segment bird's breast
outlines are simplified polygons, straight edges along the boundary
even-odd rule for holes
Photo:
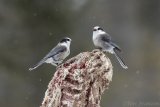
[[[93,35],[93,42],[96,47],[101,47],[101,43],[99,37],[97,35]]]

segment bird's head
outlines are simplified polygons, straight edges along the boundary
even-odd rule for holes
[[[105,32],[101,27],[97,26],[96,25],[93,29],[93,33],[100,34],[106,33]]]
[[[68,37],[64,37],[59,43],[60,44],[65,44],[70,45],[70,44],[72,40]]]
[[[93,29],[93,31],[104,31],[101,27],[97,26],[96,25]]]

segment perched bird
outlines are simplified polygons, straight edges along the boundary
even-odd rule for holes
[[[125,69],[126,69],[128,68],[123,61],[119,56],[117,52],[121,52],[121,50],[119,46],[112,42],[111,37],[109,34],[104,31],[101,27],[97,26],[95,26],[93,30],[93,39],[92,37],[94,45],[98,48],[106,52],[108,52],[115,55],[119,62],[121,66]]]
[[[49,63],[55,66],[56,66],[63,62],[63,61],[70,53],[70,45],[72,40],[70,38],[66,37],[62,39],[57,45],[57,46],[54,47],[43,59],[34,66],[31,68],[29,68],[30,71],[35,69],[44,63]]]

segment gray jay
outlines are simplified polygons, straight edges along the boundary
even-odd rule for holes
[[[115,55],[121,66],[125,69],[126,69],[128,68],[120,57],[119,57],[117,52],[119,52],[117,51],[121,52],[121,50],[119,46],[112,42],[111,37],[109,34],[104,31],[101,27],[97,26],[95,26],[93,30],[93,39],[92,37],[94,45],[98,48],[106,52],[108,52]]]
[[[65,58],[70,54],[70,49],[71,39],[67,37],[63,38],[57,45],[57,46],[54,47],[42,60],[39,61],[41,62],[39,62],[34,66],[31,68],[29,68],[30,71],[35,69],[44,63],[49,63],[55,66],[57,66],[61,63],[62,63]]]

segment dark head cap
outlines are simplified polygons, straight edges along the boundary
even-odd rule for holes
[[[72,41],[69,37],[66,37],[64,38],[59,42],[62,43]]]
[[[97,26],[96,25],[93,29],[93,31],[104,31],[101,27]]]

